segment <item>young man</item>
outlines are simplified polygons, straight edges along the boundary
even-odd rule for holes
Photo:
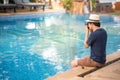
[[[100,19],[99,15],[93,14],[91,14],[88,21],[87,19],[86,22],[86,30],[84,44],[85,48],[89,48],[90,46],[91,50],[90,55],[89,57],[86,57],[82,59],[74,60],[71,62],[71,66],[74,67],[80,66],[85,67],[83,66],[92,67],[99,67],[103,66],[104,63],[105,65],[106,57],[106,48],[107,38],[107,34],[105,30],[101,28],[100,27]]]

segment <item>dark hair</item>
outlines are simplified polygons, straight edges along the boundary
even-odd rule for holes
[[[96,26],[100,27],[100,22],[90,22],[90,25],[92,23]]]

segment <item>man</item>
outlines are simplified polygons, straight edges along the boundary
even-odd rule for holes
[[[71,62],[71,66],[74,67],[80,66],[85,67],[83,66],[92,67],[100,67],[104,65],[106,60],[106,48],[107,38],[107,34],[105,30],[101,28],[100,27],[100,19],[99,15],[93,14],[91,14],[88,21],[87,19],[86,22],[86,30],[84,44],[85,48],[89,48],[89,47],[91,48],[91,52],[89,57],[86,57],[82,59],[75,60]]]

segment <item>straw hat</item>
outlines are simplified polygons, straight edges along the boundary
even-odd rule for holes
[[[86,20],[86,23],[91,22],[100,22],[100,18],[99,15],[93,14],[90,15],[88,20]]]

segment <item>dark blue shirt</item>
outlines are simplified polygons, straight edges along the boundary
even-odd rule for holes
[[[106,48],[107,38],[107,34],[105,30],[100,28],[101,29],[98,29],[90,34],[89,38],[87,42],[87,43],[91,48],[91,56],[90,56],[93,60],[102,64],[104,64],[106,60]]]

